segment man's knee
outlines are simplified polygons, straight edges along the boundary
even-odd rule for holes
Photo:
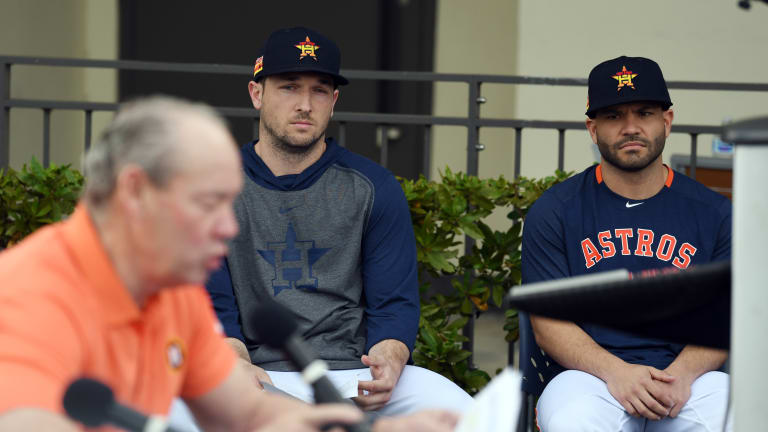
[[[571,400],[560,406],[551,406],[544,409],[550,412],[540,411],[537,415],[537,421],[543,432],[576,432],[602,430],[610,430],[612,418],[606,418],[606,416],[613,417],[618,421],[618,416],[612,413],[613,409],[606,410],[605,401],[594,395],[588,395],[581,398]]]
[[[393,394],[393,403],[400,406],[400,410],[414,411],[421,409],[438,408],[461,412],[468,409],[473,399],[462,389],[454,383],[441,375],[427,369],[414,366],[406,366]]]
[[[537,407],[537,420],[543,431],[574,431],[617,430],[617,423],[622,421],[624,412],[618,402],[614,403],[603,381],[587,373],[568,369],[557,376],[547,385],[539,400]]]

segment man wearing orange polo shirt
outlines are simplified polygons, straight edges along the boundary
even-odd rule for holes
[[[235,356],[223,339],[202,284],[227,250],[226,242],[238,232],[231,204],[243,185],[239,157],[223,121],[209,107],[159,96],[130,103],[122,108],[99,141],[88,153],[83,164],[88,181],[81,204],[67,221],[40,230],[0,256],[0,430],[77,431],[77,425],[65,417],[61,400],[68,383],[84,375],[103,381],[114,390],[116,399],[146,413],[165,415],[177,395],[185,399],[202,427],[239,431],[265,427],[273,431],[316,430],[330,422],[347,423],[361,421],[361,414],[351,406],[315,407],[257,391],[242,368],[236,367]],[[409,419],[421,430],[447,430],[455,420],[438,412]],[[385,421],[376,425],[375,430],[399,426]]]

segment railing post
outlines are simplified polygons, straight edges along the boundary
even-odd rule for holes
[[[85,132],[84,130],[85,136],[85,150],[86,152],[90,149],[92,137],[92,110],[85,110]]]
[[[476,124],[480,117],[480,104],[484,102],[480,97],[481,82],[473,79],[470,79],[469,84],[468,119],[467,144],[467,175],[477,176],[479,172],[479,152],[482,148],[479,142],[479,126]],[[469,368],[474,368],[474,329],[475,319],[473,313],[461,332],[469,339],[463,343],[462,348],[472,353],[468,359]],[[475,242],[470,236],[465,235],[465,255],[470,255]]]
[[[380,145],[381,143],[380,152],[380,165],[386,168],[388,163],[388,146],[389,142],[388,135],[388,125],[383,125],[378,128],[380,133]]]
[[[695,180],[696,178],[697,153],[697,141],[698,133],[691,133],[691,146],[690,161],[689,163],[690,167],[689,171],[690,177]]]
[[[521,166],[521,154],[522,132],[522,128],[515,128],[515,135],[514,158],[515,158],[514,163],[514,178],[516,179],[520,176]]]
[[[425,178],[429,180],[431,176],[431,126],[427,124],[424,128],[423,156],[422,172]]]
[[[51,108],[44,108],[43,111],[43,158],[42,162],[43,166],[47,168],[50,163],[50,122]]]
[[[469,80],[469,87],[468,116],[467,146],[467,175],[477,176],[479,161],[478,155],[479,151],[478,147],[479,143],[479,126],[477,126],[477,121],[480,117],[479,112],[479,102],[481,82],[474,80]]]
[[[564,156],[565,134],[565,129],[558,129],[558,165],[557,169],[564,172]]]
[[[10,166],[10,133],[9,129],[10,125],[10,108],[8,104],[10,97],[10,85],[11,63],[0,63],[0,168],[5,168]]]

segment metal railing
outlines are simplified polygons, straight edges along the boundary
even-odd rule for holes
[[[351,112],[337,112],[333,117],[339,128],[339,143],[345,145],[347,123],[366,123],[379,125],[385,128],[395,125],[419,125],[424,127],[425,167],[429,166],[429,146],[432,126],[462,126],[467,128],[467,174],[478,175],[478,153],[484,148],[478,143],[479,129],[485,127],[515,129],[514,156],[514,176],[520,174],[523,129],[546,129],[558,131],[558,168],[563,170],[564,162],[565,130],[583,130],[584,126],[582,122],[485,118],[480,116],[480,107],[486,100],[481,94],[482,84],[538,85],[553,86],[586,86],[586,79],[541,77],[381,71],[343,70],[344,75],[351,79],[366,80],[439,82],[464,83],[468,85],[467,116],[459,117]],[[250,72],[251,66],[190,63],[148,62],[124,60],[97,60],[11,56],[0,56],[0,164],[1,168],[9,165],[9,116],[11,108],[27,108],[40,109],[43,114],[43,164],[50,163],[50,115],[53,110],[73,110],[85,112],[85,149],[89,147],[92,140],[92,113],[99,111],[116,111],[118,104],[111,103],[10,98],[12,67],[17,65],[112,69],[121,70],[226,74],[242,76]],[[768,92],[768,83],[746,83],[670,81],[667,86],[673,89]],[[699,134],[720,134],[721,126],[675,124],[673,133],[688,134],[691,139],[690,165],[694,179],[697,154],[697,139]],[[250,107],[216,107],[224,116],[258,119],[258,113]],[[388,142],[386,132],[382,137],[380,160],[386,166]]]
[[[466,174],[478,175],[479,153],[484,147],[478,140],[480,129],[484,127],[515,129],[514,152],[514,176],[519,177],[521,168],[522,132],[526,129],[558,130],[558,146],[557,169],[564,169],[565,147],[565,132],[569,130],[584,130],[584,122],[531,120],[480,117],[480,106],[487,101],[482,95],[482,84],[495,84],[585,87],[588,80],[581,78],[566,78],[413,72],[342,70],[345,77],[355,80],[442,82],[464,83],[468,85],[467,115],[462,117],[354,112],[336,112],[333,119],[338,124],[338,141],[343,147],[346,142],[346,128],[349,123],[375,124],[381,127],[380,163],[386,167],[389,147],[387,128],[396,125],[419,125],[424,127],[423,141],[424,163],[422,170],[425,176],[429,175],[432,126],[461,126],[467,128]],[[0,56],[0,155],[0,168],[9,166],[9,144],[10,108],[31,108],[43,110],[43,165],[50,164],[50,117],[53,110],[84,111],[85,149],[90,147],[92,139],[92,114],[99,111],[116,111],[118,103],[21,99],[10,98],[12,67],[17,65],[112,69],[119,70],[223,74],[245,76],[252,71],[252,66],[191,63],[97,60],[11,56]],[[672,89],[728,91],[768,92],[768,83],[695,82],[691,81],[670,81],[666,84]],[[696,178],[698,135],[703,134],[720,134],[722,127],[718,125],[700,125],[674,124],[673,133],[690,135],[690,176]],[[221,114],[228,117],[253,118],[255,131],[259,113],[250,107],[217,107]],[[471,238],[466,238],[465,251],[469,253],[474,243]],[[473,320],[465,330],[471,335],[473,331]],[[472,352],[473,344],[471,339],[464,347]]]

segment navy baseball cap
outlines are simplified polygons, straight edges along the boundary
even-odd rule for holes
[[[257,80],[270,75],[291,72],[315,72],[331,75],[337,85],[348,85],[348,80],[339,74],[341,54],[336,44],[332,41],[314,30],[302,27],[276,30],[267,39],[254,66],[252,80]]]
[[[586,116],[593,118],[598,110],[615,105],[643,101],[651,101],[661,103],[663,109],[667,110],[672,104],[662,72],[658,64],[652,60],[641,57],[630,57],[623,56],[601,63],[593,68],[589,75],[588,82],[588,98]]]

